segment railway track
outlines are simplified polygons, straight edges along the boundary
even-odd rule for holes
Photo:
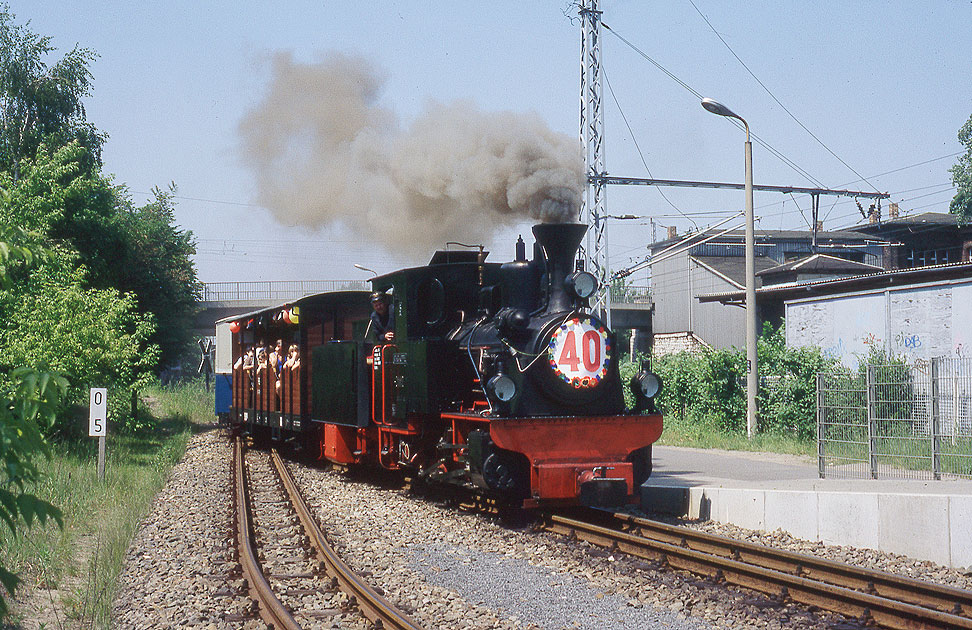
[[[331,613],[319,610],[298,610],[310,596],[312,604],[322,600],[314,598],[338,588],[344,595],[340,598],[329,597],[329,602],[340,601],[341,609],[355,609],[376,627],[399,630],[421,630],[419,626],[379,594],[349,567],[330,546],[283,462],[274,449],[269,456],[277,479],[251,491],[243,443],[238,437],[234,443],[234,470],[236,513],[236,532],[240,560],[251,596],[257,603],[261,616],[276,629],[296,630],[302,627],[297,620],[298,614],[304,618],[325,617]],[[282,542],[271,544],[266,540],[259,540],[260,551],[254,534],[261,530],[265,538],[283,536]],[[252,515],[257,508],[269,527],[258,527]],[[295,587],[282,587],[287,580],[311,581]],[[273,573],[268,576],[267,566],[273,566]],[[254,494],[262,494],[259,501],[254,500]],[[277,480],[284,490],[278,490]],[[311,562],[309,557],[316,557],[316,562]],[[320,584],[326,578],[329,584]]]
[[[542,529],[583,540],[666,565],[764,593],[782,601],[787,599],[856,619],[864,623],[892,629],[972,629],[972,592],[836,562],[622,514],[588,511],[576,518],[555,514],[544,514],[540,522]]]

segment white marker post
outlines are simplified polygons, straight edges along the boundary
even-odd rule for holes
[[[107,409],[107,388],[91,388],[89,402],[89,436],[99,438],[98,473],[98,477],[100,481],[104,480],[106,441]]]

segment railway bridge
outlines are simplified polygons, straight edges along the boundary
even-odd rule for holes
[[[197,337],[212,336],[216,320],[276,305],[318,292],[342,290],[370,290],[370,283],[362,280],[340,280],[286,281],[272,280],[267,281],[214,282],[204,284],[198,312],[195,319],[194,330]],[[612,288],[612,324],[615,329],[633,329],[650,335],[653,304],[648,286],[625,286]]]

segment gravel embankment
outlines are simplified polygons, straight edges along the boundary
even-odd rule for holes
[[[548,534],[504,527],[500,522],[362,482],[347,475],[289,464],[336,548],[390,599],[428,628],[506,629],[664,628],[675,629],[728,628],[852,628],[856,625],[747,592],[730,589],[685,574],[657,569],[653,565]],[[130,549],[115,607],[116,628],[181,627],[208,628],[264,628],[259,620],[242,621],[250,605],[235,574],[229,527],[230,446],[221,433],[211,431],[194,437],[184,461],[178,465]],[[972,579],[960,572],[898,556],[796,540],[783,532],[759,533],[709,522],[692,524],[701,529],[971,589]]]
[[[734,591],[691,576],[656,569],[648,563],[548,534],[505,528],[498,522],[348,479],[344,475],[294,467],[295,474],[331,537],[357,570],[369,573],[390,599],[409,611],[428,628],[598,628],[825,628],[836,621],[832,617],[813,615],[797,607],[781,606],[762,596]]]
[[[175,467],[167,484],[156,498],[153,508],[137,533],[128,552],[120,580],[119,594],[113,606],[114,627],[118,629],[173,628],[191,627],[218,630],[266,628],[259,620],[244,621],[251,603],[242,589],[242,580],[232,572],[236,565],[231,534],[231,445],[223,431],[214,429],[195,435],[190,441],[185,458]]]
[[[725,536],[814,556],[918,579],[947,585],[957,588],[972,590],[972,566],[966,570],[952,569],[927,561],[918,560],[902,555],[855,547],[827,545],[818,541],[807,541],[795,538],[783,530],[768,532],[754,531],[712,521],[698,522],[675,520],[667,520],[670,522]]]

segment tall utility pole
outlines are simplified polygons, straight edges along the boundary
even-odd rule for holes
[[[580,120],[580,138],[584,148],[585,166],[588,181],[580,212],[579,221],[590,225],[582,255],[587,260],[588,270],[597,277],[600,289],[591,306],[596,311],[602,311],[607,326],[611,328],[610,301],[610,277],[608,269],[608,245],[606,223],[606,186],[601,179],[606,175],[604,157],[604,127],[602,111],[601,32],[601,12],[598,7],[600,0],[581,0],[579,12],[581,19]]]

